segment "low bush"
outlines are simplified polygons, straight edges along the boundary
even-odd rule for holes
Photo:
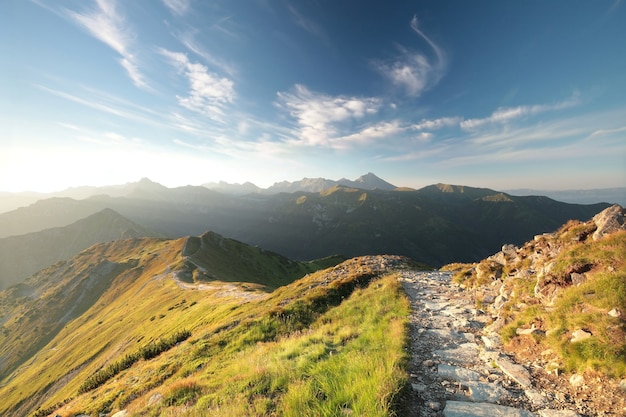
[[[154,342],[142,347],[139,351],[126,355],[121,359],[99,370],[84,381],[79,388],[79,394],[90,391],[98,387],[122,371],[129,368],[140,359],[148,360],[157,356],[161,353],[169,349],[178,343],[185,340],[191,336],[190,330],[182,330],[168,337],[160,339],[158,342]]]

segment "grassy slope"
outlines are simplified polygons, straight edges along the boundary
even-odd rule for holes
[[[241,284],[215,282],[211,289],[200,291],[181,288],[172,277],[172,271],[184,271],[186,267],[180,256],[186,240],[164,241],[146,239],[125,241],[123,250],[115,250],[115,244],[94,246],[64,266],[66,274],[75,267],[76,276],[84,278],[89,275],[84,266],[104,258],[120,267],[99,284],[111,286],[97,292],[97,300],[45,338],[38,340],[34,325],[26,323],[28,312],[21,310],[4,322],[0,343],[16,351],[30,345],[14,337],[18,329],[42,348],[2,381],[0,387],[0,415],[26,415],[36,409],[52,410],[56,404],[68,403],[57,412],[65,417],[79,412],[94,412],[127,407],[138,415],[179,415],[183,404],[192,405],[189,414],[246,415],[337,415],[343,406],[365,415],[385,415],[404,374],[401,369],[404,322],[408,308],[393,277],[378,280],[377,264],[353,260],[324,272],[317,272],[269,294]],[[192,331],[192,338],[150,360],[141,359],[95,390],[79,395],[79,387],[91,375],[152,343],[184,329]],[[47,303],[36,317],[56,316],[55,303]],[[164,396],[161,401],[148,406],[149,398],[156,392]],[[32,287],[52,291],[54,287],[41,282],[31,283]],[[15,311],[4,298],[4,313]],[[23,327],[11,327],[18,320]],[[79,288],[78,283],[64,288]]]

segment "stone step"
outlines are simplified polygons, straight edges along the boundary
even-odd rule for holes
[[[474,363],[478,360],[479,348],[476,343],[464,343],[453,349],[435,350],[433,353],[442,359],[453,364],[460,365],[468,365]]]
[[[484,403],[456,401],[447,401],[443,413],[445,417],[536,417],[536,415],[530,411],[488,403]]]
[[[445,364],[438,364],[438,373],[441,378],[446,379],[450,379],[461,382],[464,381],[478,381],[480,377],[480,373],[461,367],[457,367]]]

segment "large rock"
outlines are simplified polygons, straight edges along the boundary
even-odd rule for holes
[[[618,205],[613,205],[594,216],[592,220],[596,224],[597,228],[592,236],[593,240],[597,240],[607,235],[620,230],[626,230],[626,210]]]

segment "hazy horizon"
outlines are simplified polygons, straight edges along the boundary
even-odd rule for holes
[[[145,177],[169,187],[217,182],[242,183],[249,181],[264,189],[276,182],[308,178],[353,179],[369,171],[395,185],[418,188],[439,182],[502,190],[524,188],[554,190],[626,187],[626,57],[623,52],[626,35],[626,6],[620,1],[576,2],[423,2],[401,1],[388,4],[377,2],[244,2],[176,0],[126,2],[107,0],[54,2],[49,0],[15,1],[0,2],[0,24],[9,35],[0,37],[3,59],[0,104],[0,191],[54,192],[80,186],[100,186],[133,182]]]
[[[217,184],[224,183],[228,185],[239,186],[249,183],[261,189],[265,190],[283,182],[287,182],[292,183],[308,179],[322,179],[334,181],[338,181],[342,179],[353,181],[358,179],[358,177],[351,178],[343,177],[339,178],[317,177],[301,177],[297,179],[276,181],[266,186],[261,186],[253,181],[233,182],[228,182],[223,180],[195,183],[178,184],[170,186],[151,179],[147,177],[143,177],[136,180],[123,183],[110,183],[99,185],[85,184],[48,191],[27,190],[21,191],[14,191],[0,190],[0,194],[26,194],[30,193],[37,194],[55,194],[77,189],[87,188],[123,187],[129,185],[136,184],[145,180],[165,186],[167,188],[173,188],[189,186],[206,186],[210,184]],[[400,188],[411,188],[418,189],[437,184],[452,184],[450,185],[492,189],[496,191],[517,192],[543,191],[548,193],[552,192],[599,191],[626,188],[623,186],[592,188],[553,188],[555,189],[526,187],[514,188],[497,188],[480,185],[457,183],[444,183],[440,181],[431,183],[427,183],[415,186],[394,182],[370,172],[379,178],[392,184]]]

